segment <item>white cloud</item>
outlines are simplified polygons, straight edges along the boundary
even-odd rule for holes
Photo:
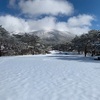
[[[46,18],[35,20],[28,20],[28,22],[30,26],[31,30],[43,30],[41,29],[45,30],[48,30],[56,28],[55,27],[56,22],[56,18],[54,17],[44,17]]]
[[[75,27],[71,26],[68,26],[68,23],[66,22],[60,22],[56,24],[55,25],[55,29],[62,31],[66,31],[77,35],[82,35],[80,34],[86,33],[90,30],[89,26],[80,26],[82,27],[78,26],[73,26]]]
[[[7,31],[12,32],[14,31],[19,32],[28,32],[30,30],[29,27],[28,23],[23,19],[15,17],[10,15],[5,15],[7,16],[0,16],[0,23]]]
[[[12,31],[19,32],[28,32],[38,30],[43,30],[41,29],[48,30],[56,28],[55,27],[56,22],[56,18],[54,17],[46,17],[42,19],[34,20],[30,20],[30,19],[26,21],[24,19],[15,17],[10,15],[5,15],[7,16],[0,16],[0,23],[4,28],[10,32],[14,32]]]
[[[86,26],[91,26],[91,21],[94,19],[93,16],[84,14],[82,15],[80,15],[72,17],[68,19],[68,24],[67,22],[68,25],[73,27],[76,26],[80,27],[83,26],[81,27]]]
[[[67,24],[66,22],[58,22],[57,24],[56,22],[55,28],[56,30],[65,31],[69,31],[69,27],[68,29]]]
[[[67,22],[67,27],[68,27],[70,32],[77,34],[80,34],[88,32],[90,29],[91,24],[92,26],[92,22],[94,19],[94,17],[90,15],[82,14],[84,15],[80,15],[69,18]]]
[[[71,15],[72,14],[74,9],[72,4],[65,0],[20,0],[19,5],[20,9],[21,7],[22,13],[31,15],[36,16],[43,14],[56,15],[60,14]]]
[[[56,29],[62,31],[67,31],[76,34],[80,35],[80,34],[88,32],[90,29],[91,24],[92,26],[92,21],[94,20],[94,16],[88,15],[85,14],[71,17],[67,20],[66,18],[66,22],[57,21],[57,16],[64,14],[66,16],[70,15],[74,12],[74,8],[72,4],[66,0],[9,0],[9,5],[13,7],[16,7],[16,5],[20,8],[21,12],[21,14],[25,14],[24,17],[27,16],[29,17],[26,18],[31,18],[28,16],[32,16],[30,17],[35,18],[37,19],[29,19],[25,20],[24,18],[20,18],[9,15],[4,16],[0,16],[0,22],[7,30],[11,32],[11,31],[24,32],[28,32],[36,30],[40,30],[44,29],[45,30]],[[43,18],[39,19],[38,18],[37,16],[41,17],[40,16],[43,14],[49,15]]]
[[[81,15],[72,17],[67,20],[69,21],[63,22],[57,22],[57,21],[56,17],[47,17],[40,19],[34,20],[30,19],[32,20],[29,19],[25,21],[24,19],[15,17],[10,15],[5,15],[7,16],[0,16],[0,24],[10,32],[14,31],[19,32],[28,32],[36,30],[43,30],[41,29],[47,30],[56,29],[62,31],[66,31],[79,35],[83,33],[85,33],[89,31],[90,29],[91,24],[92,26],[91,22],[94,20],[93,16],[87,15]]]
[[[80,35],[84,33],[87,33],[90,29],[88,26],[86,27],[70,27],[68,28],[69,32],[74,33],[76,35]]]

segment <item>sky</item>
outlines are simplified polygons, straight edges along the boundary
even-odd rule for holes
[[[100,28],[100,11],[99,13],[100,5],[100,0],[0,0],[0,25],[10,32],[30,32],[40,30],[51,30],[53,29],[61,31],[67,31],[74,34],[80,35],[84,33],[86,33],[90,30],[95,29],[99,30]]]

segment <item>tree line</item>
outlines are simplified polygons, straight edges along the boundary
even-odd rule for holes
[[[80,35],[82,36],[77,36],[73,39],[72,40],[72,41],[60,44],[53,44],[51,45],[42,43],[39,37],[33,34],[23,33],[25,34],[19,33],[21,34],[11,34],[7,31],[1,26],[0,27],[0,56],[4,56],[5,55],[9,56],[10,55],[17,55],[34,54],[39,54],[43,53],[41,54],[49,53],[49,50],[53,49],[55,50],[71,52],[75,51],[75,52],[77,51],[80,55],[80,53],[84,53],[86,57],[87,52],[88,53],[91,53],[89,54],[94,55],[96,49],[96,53],[97,51],[99,55],[100,53],[100,30],[91,30],[87,33]]]
[[[25,33],[23,34],[19,33],[21,34],[11,34],[7,31],[1,26],[0,27],[0,56],[2,56],[7,55],[5,56],[14,55],[21,55],[30,54],[34,54],[47,53],[48,49],[49,49],[46,45],[41,43],[39,37],[32,34]]]
[[[75,51],[79,53],[80,55],[80,53],[84,53],[86,57],[87,52],[88,54],[89,52],[92,56],[96,54],[100,54],[100,30],[91,30],[87,33],[85,33],[79,36],[76,35],[74,39],[71,39],[73,40],[64,44],[59,44],[54,46],[53,48],[61,51],[71,51],[71,52]]]

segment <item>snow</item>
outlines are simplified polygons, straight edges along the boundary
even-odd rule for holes
[[[82,55],[67,55],[55,53],[53,50],[53,54],[41,55],[30,55],[22,56],[4,57],[0,57],[0,100],[100,100],[100,61],[94,60],[90,57],[86,57],[86,58]]]

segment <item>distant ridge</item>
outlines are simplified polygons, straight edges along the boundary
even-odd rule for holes
[[[69,32],[65,31],[60,31],[56,30],[52,29],[54,30],[42,30],[31,32],[29,33],[32,34],[33,34],[37,36],[41,39],[43,43],[50,44],[57,44],[71,41],[75,36],[75,35]]]

